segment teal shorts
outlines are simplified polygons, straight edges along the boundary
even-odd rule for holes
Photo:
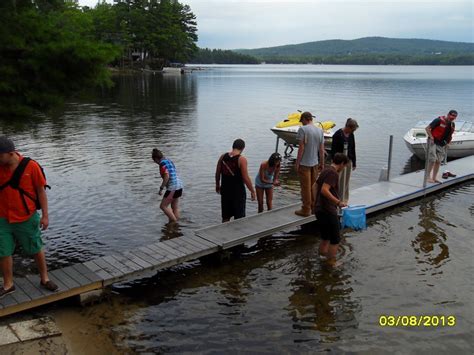
[[[25,254],[32,255],[36,254],[41,251],[43,244],[41,237],[40,224],[40,217],[38,213],[34,213],[27,221],[16,223],[10,223],[4,218],[0,218],[0,257],[11,256],[13,253],[17,244],[21,246]]]

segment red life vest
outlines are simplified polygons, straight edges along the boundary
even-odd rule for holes
[[[447,120],[446,116],[440,116],[439,119],[441,120],[440,124],[430,131],[433,137],[435,142],[440,142],[444,140],[448,142],[450,142],[453,131],[452,127],[452,123],[448,120]],[[446,130],[448,129],[450,130],[449,135],[449,137],[446,137]]]

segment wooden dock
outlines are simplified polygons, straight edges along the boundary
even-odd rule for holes
[[[150,273],[202,257],[253,240],[270,235],[278,231],[304,224],[315,220],[315,216],[299,217],[293,212],[300,207],[298,203],[234,221],[197,230],[194,236],[185,236],[140,247],[132,251],[102,257],[56,270],[50,271],[50,278],[60,286],[58,292],[49,292],[39,286],[39,275],[29,275],[23,278],[15,277],[16,292],[6,296],[0,300],[0,317],[8,315],[77,295],[104,288],[114,283],[141,277]],[[454,172],[457,176],[423,188],[424,170],[396,177],[390,180],[352,190],[350,203],[354,205],[364,204],[368,215],[433,193],[474,178],[474,155],[450,162],[441,168],[441,174],[445,169]]]

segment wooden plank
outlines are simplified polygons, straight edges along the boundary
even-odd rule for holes
[[[154,250],[149,246],[145,246],[147,247],[139,248],[139,250],[146,254],[151,256],[158,260],[158,264],[161,266],[163,263],[167,263],[171,260],[176,260],[176,257],[173,255],[165,255],[165,252],[162,250]]]
[[[206,245],[211,248],[219,247],[219,245],[213,242],[207,240],[195,234],[191,235],[190,234],[189,238],[205,245]]]
[[[154,258],[154,257],[143,252],[138,249],[132,250],[134,251],[128,252],[131,254],[142,260],[146,261],[149,265],[154,266],[161,264],[159,260]]]
[[[184,241],[179,238],[174,238],[166,241],[164,243],[169,246],[173,248],[176,250],[181,252],[187,256],[191,254],[194,254],[196,251],[193,247]]]
[[[19,304],[13,296],[14,295],[10,294],[5,296],[1,299],[0,300],[0,304],[2,304],[3,308],[7,308],[18,305]]]
[[[91,282],[103,281],[102,280],[101,276],[100,278],[96,273],[94,273],[82,263],[78,263],[80,264],[75,264],[71,266],[76,270],[76,271],[80,273],[85,277]]]
[[[69,289],[78,288],[76,287],[84,286],[72,278],[61,269],[57,269],[50,272],[53,275],[59,280]],[[45,291],[49,294],[52,293],[49,291]]]
[[[154,265],[154,264],[147,261],[142,258],[138,257],[135,253],[129,252],[124,252],[123,255],[128,258],[132,261],[140,266],[140,267],[145,269],[150,267]]]
[[[37,287],[32,284],[31,283],[28,279],[24,278],[17,278],[15,281],[15,285],[20,287],[32,300],[43,297],[45,295],[39,291]]]
[[[40,279],[39,275],[28,275],[25,277],[32,285],[32,286],[36,288],[43,296],[47,296],[50,292],[40,287]],[[51,272],[48,273],[51,274]]]
[[[160,251],[153,250],[151,249],[147,246],[142,246],[144,247],[139,247],[137,250],[155,259],[159,263],[163,262],[163,261],[168,259],[168,256],[167,256],[163,253]]]
[[[188,237],[181,237],[183,238],[178,238],[180,239],[182,243],[184,243],[186,248],[191,249],[194,253],[199,252],[210,249],[209,248],[209,247],[202,244],[200,244]]]
[[[219,247],[217,244],[213,243],[210,242],[204,239],[194,235],[190,235],[192,236],[187,236],[186,239],[188,241],[192,244],[196,246],[201,247],[204,249],[210,249],[210,250],[214,249],[218,249]]]
[[[178,259],[184,256],[185,254],[176,250],[175,250],[171,247],[167,245],[163,242],[159,242],[147,246],[150,247],[148,248],[155,250],[164,252],[167,256],[173,257],[174,259]]]
[[[129,274],[134,272],[140,269],[140,267],[139,266],[135,264],[131,264],[128,259],[124,258],[123,256],[117,255],[109,255],[105,257],[104,256],[104,260],[108,262],[112,265],[119,269],[125,274]]]
[[[90,271],[95,272],[101,269],[101,267],[94,263],[93,260],[89,260],[89,261],[83,263],[83,265],[89,269]]]
[[[65,273],[71,278],[77,282],[78,282],[80,286],[83,286],[89,284],[90,282],[86,277],[82,275],[76,270],[71,266],[67,266],[67,267],[60,269]]]
[[[175,242],[169,242],[172,240],[170,239],[164,241],[159,243],[158,247],[169,250],[171,250],[171,253],[174,253],[178,258],[182,258],[187,256],[189,253],[188,251],[182,250],[177,247]]]
[[[11,294],[13,298],[17,301],[17,303],[29,302],[32,300],[22,289],[15,281],[15,292]]]
[[[151,244],[147,245],[148,248],[164,256],[169,259],[178,259],[180,254],[176,252],[161,242]]]
[[[93,262],[99,266],[114,278],[119,277],[124,275],[124,272],[112,265],[105,260],[104,261],[104,257],[100,257],[102,258],[94,259]]]
[[[58,291],[65,291],[69,289],[65,284],[54,275],[53,275],[49,273],[49,278],[58,285]],[[47,292],[50,292],[48,291],[44,290]]]
[[[103,285],[99,282],[97,282],[86,286],[74,289],[67,290],[66,292],[54,292],[49,294],[49,296],[42,297],[35,299],[30,302],[27,302],[0,309],[0,317],[2,317],[29,309],[31,309],[45,304],[52,303],[56,301],[87,292],[97,289],[100,289]]]
[[[114,278],[114,276],[109,273],[101,268],[101,267],[94,262],[94,260],[91,260],[82,264],[92,272],[104,280],[109,280]],[[91,271],[93,270],[95,270],[95,271]]]

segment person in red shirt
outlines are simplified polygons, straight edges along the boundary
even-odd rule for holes
[[[457,117],[458,114],[456,110],[450,110],[447,116],[441,116],[433,120],[425,129],[431,142],[428,155],[429,155],[429,160],[427,169],[428,171],[428,183],[440,183],[437,177],[441,162],[443,161],[447,153],[447,149],[452,139],[452,135],[455,129],[454,121]]]
[[[47,230],[49,223],[47,195],[45,190],[46,180],[38,164],[31,159],[27,164],[18,184],[18,188],[14,188],[11,184],[13,175],[22,160],[26,159],[15,150],[14,144],[8,137],[0,137],[0,266],[3,277],[3,285],[0,289],[0,298],[15,291],[15,286],[13,282],[13,262],[12,255],[17,244],[21,246],[24,252],[29,255],[33,255],[38,267],[40,275],[40,285],[50,291],[55,291],[59,288],[53,281],[49,280],[41,235],[41,230]],[[42,209],[41,218],[36,211],[36,199]]]

